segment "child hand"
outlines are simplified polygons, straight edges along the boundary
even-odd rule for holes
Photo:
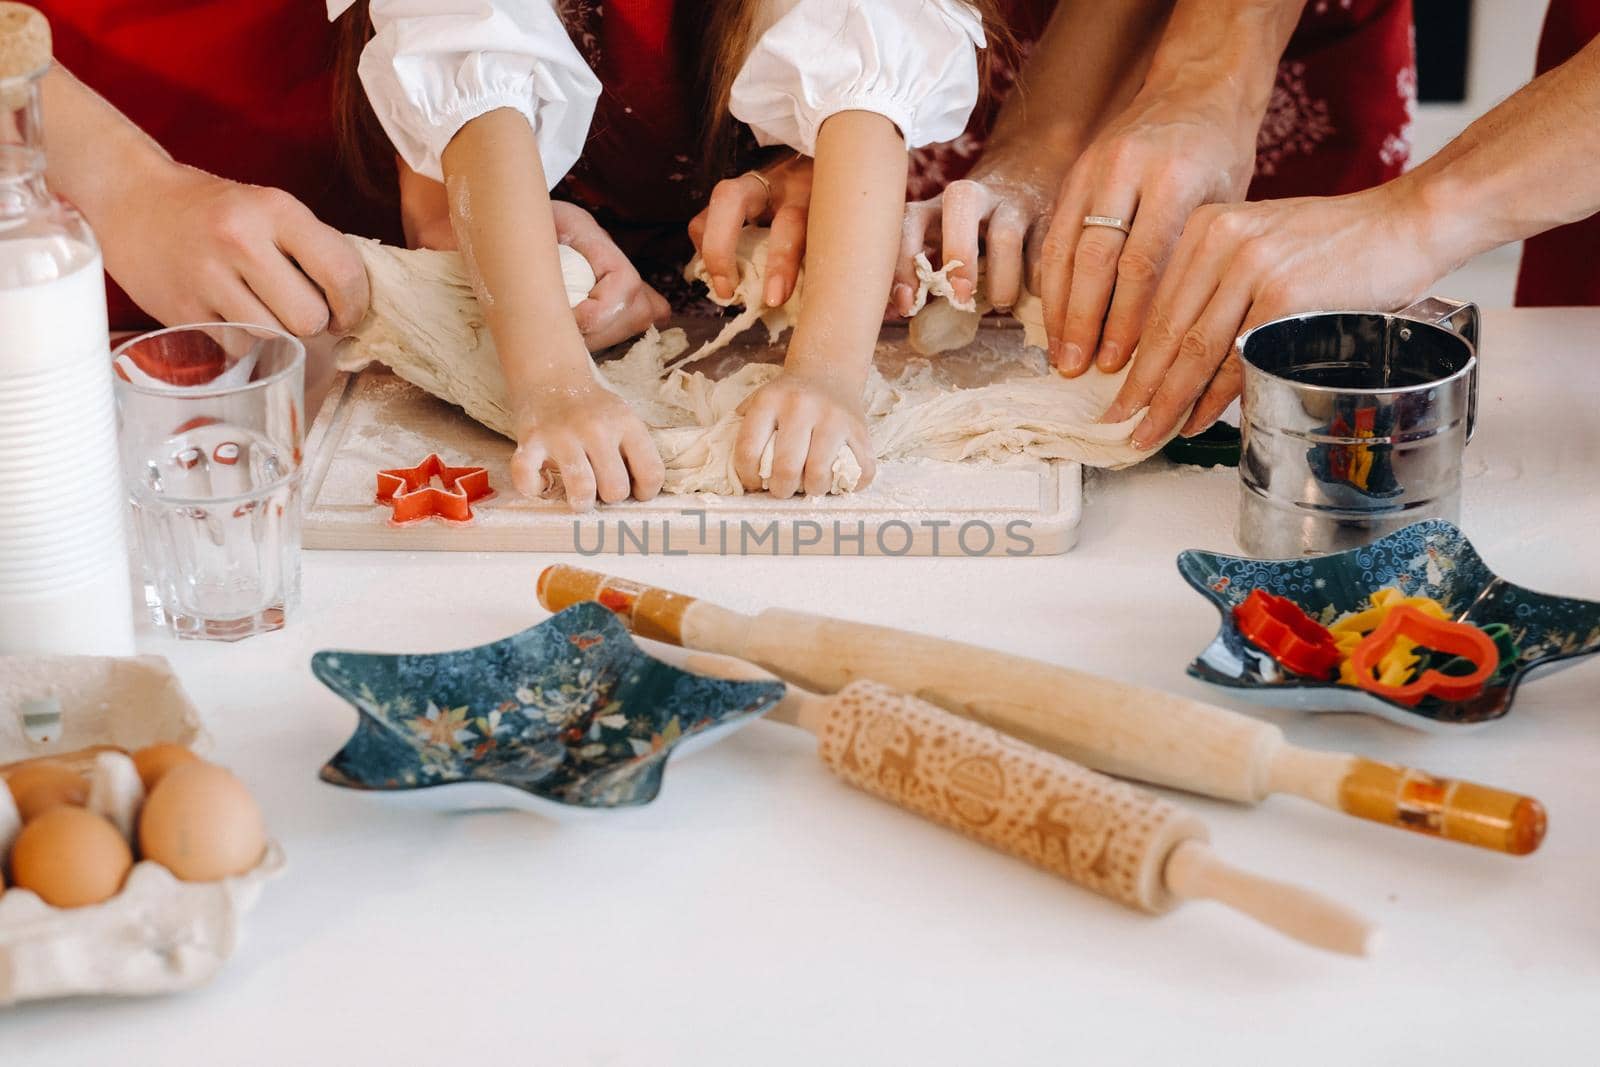
[[[643,279],[614,241],[587,210],[562,200],[550,203],[558,241],[575,249],[587,259],[598,280],[587,298],[573,309],[588,351],[600,351],[642,333],[650,325],[663,323],[671,311],[666,300]],[[454,251],[459,249],[443,184],[415,173],[402,163],[400,171],[402,218],[409,247]]]
[[[863,382],[825,367],[814,369],[789,367],[750,396],[740,408],[744,417],[734,451],[735,469],[743,485],[752,492],[762,488],[761,457],[770,440],[774,448],[767,488],[774,497],[787,498],[803,487],[806,496],[827,495],[833,483],[833,467],[841,446],[849,445],[863,473],[856,489],[869,485],[875,472],[874,456],[867,431],[861,394]]]
[[[602,502],[617,503],[632,495],[641,500],[652,499],[662,488],[665,473],[661,458],[645,426],[621,398],[590,379],[566,385],[550,386],[523,404],[518,413],[517,437],[519,444],[512,460],[513,481],[518,491],[531,498],[545,495],[547,488],[546,467],[554,468],[573,512],[591,511],[597,495]]]

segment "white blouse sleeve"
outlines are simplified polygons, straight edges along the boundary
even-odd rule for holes
[[[770,0],[757,24],[757,38],[730,91],[732,115],[752,128],[760,144],[785,144],[807,155],[814,155],[818,129],[825,119],[843,110],[866,110],[893,120],[911,148],[956,138],[965,127],[978,98],[977,49],[986,45],[980,16],[963,0]]]
[[[576,162],[582,151],[601,86],[567,33],[550,0],[370,0],[374,33],[359,61],[359,75],[378,120],[405,162],[420,174],[442,180],[441,154],[465,122],[495,109],[510,108],[522,113],[534,129],[547,182],[553,187]],[[347,9],[354,0],[327,0],[330,19]]]

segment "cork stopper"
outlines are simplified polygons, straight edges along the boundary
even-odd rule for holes
[[[0,82],[35,75],[47,68],[52,60],[52,45],[49,24],[43,14],[34,8],[24,4],[12,2],[0,2]]]

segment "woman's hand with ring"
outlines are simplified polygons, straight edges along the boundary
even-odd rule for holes
[[[812,159],[795,156],[761,169],[719,182],[714,188],[707,206],[688,224],[689,235],[704,262],[714,294],[725,300],[733,296],[739,275],[736,256],[740,231],[750,222],[770,225],[763,291],[764,303],[773,308],[786,302],[794,289],[805,250],[812,181]]]
[[[1162,273],[1191,212],[1203,204],[1239,200],[1247,188],[1254,164],[1255,124],[1215,106],[1194,94],[1147,89],[1099,134],[1068,173],[1042,246],[1039,283],[1052,364],[1069,377],[1083,373],[1094,361],[1107,372],[1121,369],[1134,349]],[[1131,223],[1130,234],[1105,225],[1084,226],[1085,216],[1103,216]]]

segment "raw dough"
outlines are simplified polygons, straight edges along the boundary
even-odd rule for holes
[[[1113,425],[1095,421],[1116,395],[1127,370],[1111,375],[1093,369],[1075,380],[1054,375],[1037,346],[1027,352],[1031,373],[971,389],[951,389],[939,382],[932,363],[915,359],[894,382],[872,368],[863,398],[876,459],[1004,460],[1018,456],[1073,460],[1100,467],[1126,467],[1149,456],[1128,442],[1143,413]],[[404,250],[358,240],[371,282],[372,307],[366,320],[338,346],[340,369],[355,369],[375,360],[432,394],[462,407],[471,417],[507,437],[513,436],[511,411],[493,342],[456,253]],[[751,363],[720,380],[677,367],[689,346],[683,330],[649,330],[622,358],[597,365],[596,379],[625,399],[651,430],[666,467],[666,492],[738,495],[745,492],[734,470],[733,451],[741,420],[736,408],[755,390],[781,372],[778,365]],[[946,321],[925,328],[924,343],[938,344],[966,334],[968,315],[975,333],[981,298],[965,309],[951,306],[946,268],[935,272],[923,259],[918,301],[934,300],[918,318],[950,306]],[[760,320],[774,340],[795,321],[801,293],[800,286],[781,308],[765,309],[757,299],[694,357],[722,348],[739,332]],[[740,242],[738,303],[759,293],[765,231],[746,231]],[[859,484],[862,468],[847,447],[833,462],[831,492],[851,491]],[[1041,333],[1037,299],[1027,295],[1012,312],[1023,323],[1030,346]],[[581,301],[594,276],[572,264],[568,271],[569,300]],[[760,461],[764,488],[772,463],[770,442]],[[687,272],[698,275],[698,261]]]

